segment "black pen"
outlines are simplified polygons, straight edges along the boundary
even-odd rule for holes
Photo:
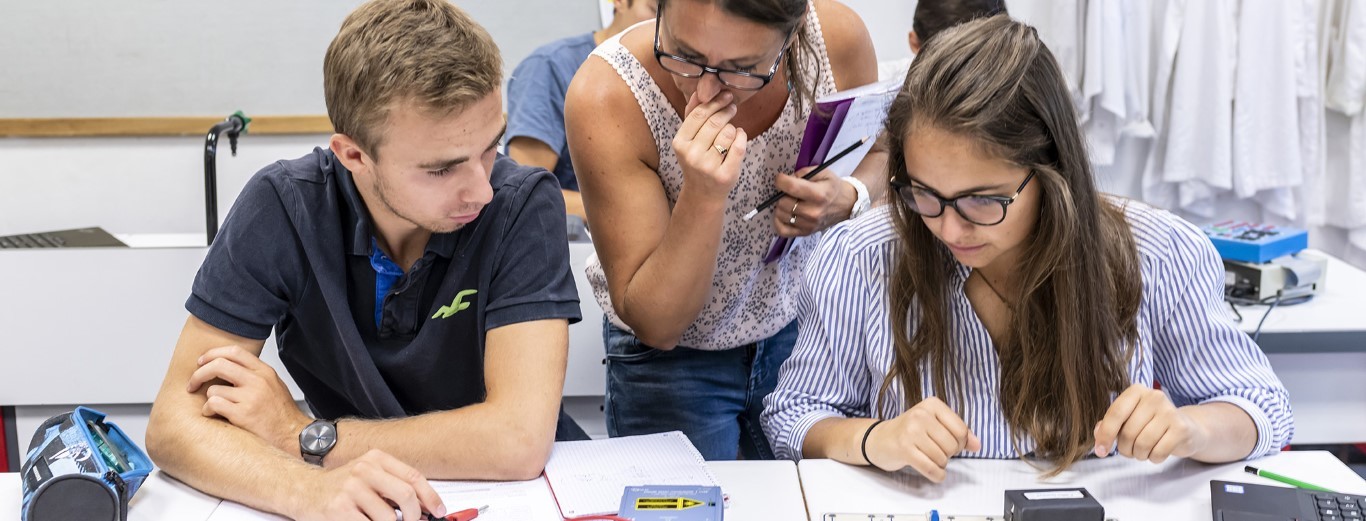
[[[842,158],[860,147],[871,139],[871,136],[864,137],[825,161],[802,177],[803,180],[808,180],[821,172]],[[749,221],[760,212],[776,204],[785,193],[779,192],[764,201],[744,216],[744,220]]]

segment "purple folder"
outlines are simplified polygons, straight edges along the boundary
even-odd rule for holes
[[[795,172],[807,167],[817,165],[824,161],[828,155],[832,144],[838,134],[844,119],[855,98],[851,97],[817,104],[808,119],[793,171]],[[784,237],[776,237],[763,260],[764,264],[772,263],[786,253],[792,241]]]

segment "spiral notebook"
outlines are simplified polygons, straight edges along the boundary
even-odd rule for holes
[[[556,443],[545,469],[545,475],[563,517],[567,519],[585,516],[617,513],[624,490],[627,486],[679,485],[720,486],[700,454],[682,432],[673,431],[668,433],[597,440]]]

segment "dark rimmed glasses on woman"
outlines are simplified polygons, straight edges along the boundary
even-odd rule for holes
[[[662,16],[657,16],[654,41],[654,53],[657,61],[664,69],[675,75],[687,78],[699,78],[708,73],[715,74],[721,83],[735,89],[750,91],[759,90],[768,84],[776,74],[791,40],[797,29],[795,26],[787,35],[775,61],[767,74],[759,74],[743,71],[717,68],[697,63],[686,58],[665,52],[660,47],[659,27]]]
[[[927,218],[936,218],[941,216],[947,207],[953,207],[962,218],[971,223],[983,226],[991,226],[1004,222],[1007,212],[1007,208],[1017,199],[1021,192],[1034,176],[1035,171],[1031,170],[1027,176],[1011,196],[967,194],[952,198],[945,198],[927,187],[915,185],[892,177],[890,183],[911,210]]]

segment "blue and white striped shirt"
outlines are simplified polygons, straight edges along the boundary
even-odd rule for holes
[[[1276,451],[1290,440],[1294,426],[1287,393],[1257,345],[1232,323],[1222,301],[1223,267],[1217,252],[1201,230],[1171,214],[1136,202],[1128,202],[1126,213],[1138,250],[1143,292],[1137,319],[1139,347],[1129,367],[1130,382],[1151,385],[1155,378],[1176,406],[1221,401],[1240,406],[1254,421],[1259,437],[1251,457]],[[887,206],[828,230],[808,266],[805,285],[798,299],[800,332],[793,354],[782,367],[776,390],[766,398],[762,422],[778,458],[800,459],[805,436],[814,424],[829,417],[870,417],[881,385],[890,368],[894,349],[887,305],[888,279],[898,240]],[[1018,457],[999,401],[999,363],[992,341],[962,289],[970,269],[961,265],[948,282],[966,404],[942,396],[982,441],[982,451],[959,454],[964,457],[1008,459]],[[899,383],[894,383],[879,417],[892,419],[907,409]],[[928,365],[923,365],[922,396],[934,396]],[[1020,449],[1028,454],[1036,444],[1026,436]]]

